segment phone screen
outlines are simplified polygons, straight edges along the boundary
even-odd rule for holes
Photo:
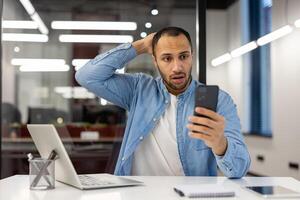
[[[195,107],[203,107],[213,111],[216,112],[217,108],[218,99],[219,87],[215,85],[201,85],[196,88],[195,97]],[[204,116],[200,115],[194,111],[194,115],[199,116],[206,117]]]

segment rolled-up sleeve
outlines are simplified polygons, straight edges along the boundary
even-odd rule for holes
[[[126,63],[127,63],[137,56],[136,51],[130,43],[126,43],[119,46],[104,53],[99,55],[90,61],[76,72],[75,77],[78,83],[84,87],[98,96],[107,100],[128,110],[130,109],[130,104],[135,91],[136,86],[138,81],[138,74],[121,74],[114,72],[118,69],[122,69]]]

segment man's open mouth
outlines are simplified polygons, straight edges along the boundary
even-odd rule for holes
[[[173,83],[174,82],[176,84],[180,84],[184,82],[185,80],[185,75],[183,74],[179,75],[175,75],[171,77]]]

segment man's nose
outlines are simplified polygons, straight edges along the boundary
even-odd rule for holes
[[[173,71],[180,72],[181,72],[183,68],[181,60],[177,59],[174,59],[173,67]]]

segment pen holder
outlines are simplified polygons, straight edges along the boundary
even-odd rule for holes
[[[40,158],[34,158],[36,159],[29,160],[29,169],[30,189],[33,190],[41,190],[54,189],[55,187],[55,160],[51,160]]]

